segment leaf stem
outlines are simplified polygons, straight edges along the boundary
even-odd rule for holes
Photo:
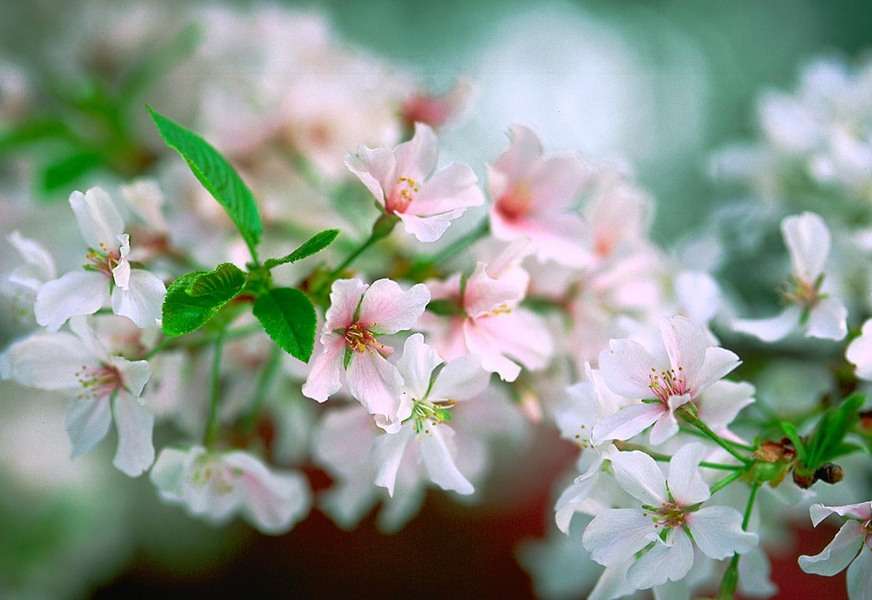
[[[718,593],[718,600],[733,600],[739,579],[738,568],[740,555],[735,552],[723,576]],[[749,524],[751,515],[758,491],[760,486],[760,482],[755,482],[751,487],[750,492],[743,517],[742,526],[743,531],[747,531]]]
[[[317,293],[329,286],[362,254],[376,243],[389,235],[399,220],[395,215],[387,213],[382,213],[374,223],[370,234],[366,240],[349,254],[336,268],[331,271],[329,275],[317,289],[313,290],[313,293]]]
[[[214,443],[218,430],[218,406],[220,399],[220,372],[225,334],[225,330],[221,330],[215,340],[214,345],[212,365],[210,379],[210,388],[209,409],[206,426],[204,434],[204,446],[210,446]]]
[[[445,261],[466,249],[480,239],[488,234],[490,229],[489,221],[486,217],[476,227],[441,250],[427,257],[422,258],[414,262],[409,271],[409,276],[414,279],[419,278],[423,272],[433,265],[439,264]]]
[[[693,426],[705,437],[718,445],[743,464],[747,466],[751,462],[750,459],[739,453],[731,443],[724,439],[712,430],[700,419],[694,414],[686,410],[679,410],[678,413],[684,420]]]
[[[731,484],[731,483],[745,474],[745,469],[741,469],[735,471],[714,483],[710,488],[710,494],[713,495],[722,489],[726,487]]]
[[[259,375],[257,382],[250,409],[244,418],[242,428],[245,433],[249,433],[253,431],[267,395],[271,388],[275,376],[278,371],[282,350],[277,344],[273,344],[270,350],[270,354]]]

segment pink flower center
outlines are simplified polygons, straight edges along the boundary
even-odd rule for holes
[[[401,176],[398,180],[386,202],[386,211],[393,213],[401,213],[405,212],[409,205],[414,199],[415,195],[420,191],[420,187],[417,181],[411,177]]]
[[[683,367],[679,366],[677,372],[675,369],[663,370],[658,372],[652,367],[649,376],[649,388],[658,400],[665,404],[670,397],[683,395],[689,392],[686,378],[683,371]]]
[[[517,220],[527,215],[532,205],[532,192],[526,184],[522,182],[516,185],[497,199],[496,207],[500,214],[507,220],[512,221]]]
[[[110,365],[103,364],[98,367],[94,367],[82,366],[75,374],[77,380],[81,388],[79,395],[80,399],[106,398],[124,387],[121,373],[118,369]]]
[[[387,358],[393,351],[391,347],[381,344],[370,330],[359,322],[355,322],[344,330],[343,336],[347,348],[353,351],[362,353],[369,347]]]

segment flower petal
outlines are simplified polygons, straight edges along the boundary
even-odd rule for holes
[[[45,283],[39,290],[34,307],[34,311],[37,322],[51,331],[56,331],[72,316],[93,314],[109,302],[109,281],[103,274],[89,271],[71,271],[59,278]]]
[[[658,542],[633,563],[628,570],[627,577],[630,583],[637,589],[645,589],[664,584],[668,581],[678,581],[685,577],[692,567],[694,555],[692,543],[685,532],[680,529],[673,529],[670,538],[667,543]]]
[[[672,409],[662,411],[655,422],[649,434],[649,441],[652,446],[657,446],[672,438],[679,430],[678,422]],[[678,398],[690,398],[686,394]]]
[[[853,340],[848,346],[846,352],[846,359],[856,367],[856,373],[857,377],[868,381],[872,380],[872,319],[869,319],[863,324],[861,336]]]
[[[805,212],[799,215],[789,216],[782,220],[781,228],[785,243],[789,249],[794,274],[804,282],[813,283],[822,272],[828,256],[831,244],[830,233],[824,221],[818,214],[811,212]]]
[[[658,532],[651,519],[647,517],[638,509],[606,509],[599,513],[586,527],[582,539],[584,546],[591,554],[592,559],[602,565],[610,566],[625,560],[643,548],[651,541],[658,539]]]
[[[872,500],[860,503],[847,505],[833,506],[828,506],[818,503],[812,504],[809,508],[810,517],[812,522],[815,527],[830,515],[834,514],[851,519],[863,521],[872,519]]]
[[[490,373],[482,369],[478,362],[471,357],[465,356],[448,362],[439,374],[430,392],[429,398],[433,401],[440,401],[447,400],[462,401],[472,399],[480,395],[487,388],[490,378]]]
[[[551,156],[537,162],[528,174],[530,192],[533,199],[532,211],[537,212],[569,211],[575,201],[580,187],[586,176],[586,171],[580,159],[574,155],[563,154]]]
[[[405,340],[402,357],[397,361],[396,366],[403,378],[405,388],[411,392],[414,399],[420,400],[424,399],[430,386],[431,375],[435,369],[442,361],[438,354],[429,345],[425,344],[423,335],[417,332]]]
[[[872,549],[867,547],[862,550],[860,555],[851,563],[848,569],[846,579],[848,596],[850,600],[872,600]]]
[[[99,360],[83,352],[81,341],[75,336],[65,332],[58,333],[37,333],[13,343],[3,354],[3,377],[11,379],[23,385],[48,390],[78,390],[81,386],[78,375],[83,367],[94,368],[99,365]]]
[[[332,284],[330,295],[330,305],[325,315],[325,323],[322,330],[322,335],[331,333],[336,329],[345,328],[353,323],[355,313],[368,286],[359,279],[339,279]]]
[[[18,253],[25,264],[16,268],[9,276],[9,281],[16,284],[21,285],[36,292],[43,283],[56,277],[56,270],[54,261],[50,253],[39,243],[31,239],[23,237],[18,231],[13,231],[7,238]]]
[[[562,492],[555,505],[555,519],[558,529],[568,536],[572,518],[587,499],[598,484],[601,461],[597,462],[583,474],[575,478],[573,482]]]
[[[391,334],[414,327],[430,300],[430,292],[425,284],[417,284],[404,291],[396,282],[389,279],[380,279],[372,283],[365,293],[361,304],[359,321],[367,327],[374,327],[381,334]]]
[[[508,148],[494,163],[492,170],[502,175],[500,185],[495,185],[493,178],[489,178],[491,196],[497,198],[505,192],[504,185],[508,183],[513,183],[526,176],[532,166],[543,154],[542,144],[536,134],[530,129],[523,125],[512,125],[508,133],[510,144]]]
[[[663,320],[660,324],[660,331],[667,354],[672,368],[678,375],[680,369],[692,388],[703,365],[707,350],[710,346],[709,338],[705,329],[685,317],[679,315]]]
[[[609,455],[615,474],[615,479],[622,489],[638,500],[643,504],[658,506],[666,501],[667,495],[666,480],[660,468],[652,457],[640,451],[633,451],[625,452],[615,451]]]
[[[303,395],[319,402],[324,402],[341,388],[341,373],[343,353],[345,349],[345,342],[341,336],[332,334],[323,334],[319,340],[320,351],[316,351],[306,380],[302,388]]]
[[[403,223],[405,231],[409,234],[414,236],[419,242],[426,243],[431,243],[439,240],[450,226],[452,221],[463,215],[463,210],[460,209],[435,215],[420,216],[406,212],[402,213],[397,213],[397,215]]]
[[[462,164],[452,163],[436,173],[426,182],[422,186],[421,190],[414,198],[407,208],[406,213],[421,216],[427,216],[434,215],[482,205],[485,201],[484,196],[478,185],[477,177],[470,167]],[[462,210],[457,214],[463,214]]]
[[[68,407],[65,422],[65,427],[72,445],[72,459],[90,451],[104,438],[108,431],[111,423],[111,408],[108,399],[104,397],[87,398],[72,400]]]
[[[652,367],[656,368],[655,360],[642,345],[631,339],[619,339],[609,341],[609,348],[601,352],[599,356],[599,366],[605,385],[615,393],[630,399],[642,399],[654,395],[649,388]]]
[[[756,533],[743,531],[741,526],[742,515],[733,508],[725,506],[707,506],[687,516],[687,524],[697,545],[704,554],[716,560],[720,560],[728,557],[735,553],[741,554],[749,551],[757,545],[758,537]]]
[[[379,203],[384,206],[386,198],[395,179],[396,160],[392,151],[386,148],[371,149],[366,147],[361,147],[355,155],[348,155],[345,160],[345,164],[349,171],[359,179]]]
[[[801,312],[797,306],[791,305],[777,316],[764,319],[735,319],[732,323],[732,330],[754,336],[764,342],[771,343],[779,340],[785,337],[799,325]]]
[[[160,323],[162,306],[166,291],[165,285],[158,277],[147,271],[140,269],[133,269],[130,274],[128,290],[117,286],[112,292],[111,301],[114,313],[128,318],[141,328],[153,327]]]
[[[860,550],[864,548],[864,532],[862,523],[852,520],[848,520],[842,526],[831,541],[819,554],[811,556],[807,555],[801,555],[798,560],[799,566],[804,572],[818,575],[831,576],[845,569],[855,558]]]
[[[393,152],[396,159],[396,177],[405,176],[413,179],[420,183],[429,177],[436,167],[439,153],[438,142],[436,135],[430,127],[422,123],[415,123],[415,130],[412,139],[397,146]]]
[[[155,457],[154,447],[152,443],[152,434],[154,422],[154,415],[138,401],[129,395],[122,393],[115,398],[114,409],[114,418],[118,436],[118,444],[113,463],[118,469],[131,477],[137,477],[150,467]]]
[[[699,464],[703,459],[707,451],[704,445],[697,443],[690,443],[683,446],[675,453],[670,461],[667,481],[671,495],[683,505],[692,505],[707,500],[710,496],[709,488],[703,479],[699,469]]]
[[[395,433],[386,433],[378,437],[373,444],[372,449],[373,464],[377,467],[374,481],[375,485],[386,488],[390,496],[393,496],[398,471],[403,460],[408,442],[414,437],[414,431],[412,425],[408,424]]]
[[[594,444],[598,445],[607,440],[615,439],[622,440],[627,440],[637,435],[656,422],[665,411],[661,404],[650,404],[644,403],[625,407],[621,409],[616,413],[603,418],[594,427],[592,439]]]
[[[74,213],[83,238],[90,248],[106,252],[116,249],[118,245],[118,236],[124,233],[124,221],[110,197],[102,188],[92,187],[84,194],[75,190],[68,199]]]
[[[165,499],[177,501],[181,499],[188,461],[189,453],[173,448],[164,448],[160,453],[150,472],[149,477],[158,490],[160,496]]]
[[[468,495],[474,492],[473,486],[459,470],[454,461],[452,444],[453,430],[447,425],[428,422],[423,432],[417,436],[422,460],[431,480],[443,489],[456,492],[462,495]]]
[[[754,386],[746,382],[736,382],[723,380],[715,383],[702,392],[698,400],[698,414],[701,420],[713,429],[717,430],[728,426],[743,408],[754,402],[754,396],[755,390]]]
[[[400,406],[402,391],[403,379],[396,367],[374,351],[366,351],[361,353],[355,352],[346,373],[348,388],[351,394],[366,407],[369,413],[375,415],[381,415],[389,423],[393,423],[398,417],[397,412]]]
[[[811,337],[824,339],[841,340],[847,335],[847,310],[843,303],[837,298],[829,297],[821,300],[812,308],[806,328],[806,334]]]
[[[731,372],[741,364],[741,361],[737,355],[731,351],[724,348],[711,346],[705,350],[704,359],[703,363],[693,379],[689,378],[688,383],[692,391],[698,394]]]

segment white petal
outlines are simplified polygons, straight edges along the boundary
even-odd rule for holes
[[[640,510],[634,509],[607,509],[598,514],[585,529],[582,540],[585,548],[591,553],[591,558],[598,563],[608,566],[622,562],[646,546],[649,542],[657,539],[658,532],[650,518],[644,516]]]
[[[109,282],[105,275],[96,272],[82,271],[72,271],[59,278],[45,283],[39,290],[34,307],[34,311],[37,322],[51,331],[56,331],[72,316],[93,314],[109,301]]]
[[[805,212],[801,214],[787,217],[781,223],[782,233],[790,254],[794,274],[805,282],[813,284],[822,271],[830,250],[830,233],[823,219],[815,213]]]
[[[565,534],[569,535],[570,526],[573,515],[577,512],[593,491],[598,482],[598,477],[601,461],[597,461],[595,466],[576,478],[561,494],[555,505],[555,519],[558,529]]]
[[[98,360],[84,352],[80,341],[77,337],[65,332],[58,333],[37,333],[12,344],[4,353],[4,377],[10,378],[23,385],[48,390],[79,390],[80,384],[77,374],[83,367],[94,368],[100,365]]]
[[[679,367],[690,384],[696,380],[699,372],[703,365],[707,348],[711,345],[706,330],[689,319],[679,315],[665,320],[660,323],[660,330],[664,346],[670,361],[671,367],[679,374]]]
[[[661,412],[650,431],[649,436],[649,441],[652,446],[657,446],[671,439],[679,430],[679,425],[672,409]],[[688,394],[677,398],[689,398]]]
[[[405,388],[411,392],[414,399],[420,400],[424,399],[430,385],[431,374],[442,361],[437,352],[425,343],[423,334],[417,333],[407,338],[404,344],[403,354],[397,362],[396,366],[403,378]]]
[[[356,175],[373,196],[381,205],[385,204],[386,196],[389,192],[396,178],[395,173],[396,163],[393,152],[386,148],[371,149],[366,147],[361,147],[355,155],[348,155],[345,160],[345,164],[349,171]]]
[[[130,250],[129,234],[123,234],[118,236],[120,258],[117,264],[112,270],[113,279],[116,286],[127,289],[129,285],[131,266],[128,257]]]
[[[474,492],[473,486],[459,470],[454,461],[452,446],[453,431],[448,425],[428,423],[422,433],[416,437],[419,444],[421,457],[431,480],[443,489],[457,492],[462,495],[468,495]]]
[[[610,340],[608,349],[600,353],[599,360],[599,367],[605,384],[615,393],[630,399],[643,399],[653,395],[649,388],[651,369],[657,367],[654,359],[641,344],[632,339]]]
[[[120,357],[111,357],[110,361],[113,367],[117,369],[121,376],[121,380],[125,390],[131,395],[138,398],[142,392],[151,375],[151,371],[148,362],[144,360],[136,361],[129,361]]]
[[[868,319],[863,325],[862,330],[862,335],[851,342],[848,346],[846,352],[846,359],[856,366],[856,376],[867,381],[872,380],[872,319]]]
[[[739,562],[739,590],[744,596],[766,598],[773,596],[778,590],[777,586],[771,581],[771,564],[765,552],[759,547],[744,554]]]
[[[377,469],[374,481],[375,485],[387,488],[389,495],[393,496],[397,475],[404,456],[408,443],[415,434],[411,422],[395,433],[386,433],[378,437],[375,441],[372,448],[373,463],[376,465]]]
[[[433,401],[452,400],[460,401],[472,399],[478,396],[487,388],[490,378],[490,373],[484,371],[477,361],[469,356],[465,356],[448,362],[439,374],[430,392],[429,398]]]
[[[114,411],[115,423],[118,435],[118,444],[113,463],[119,470],[132,477],[137,477],[149,468],[154,460],[155,454],[152,442],[152,433],[154,422],[154,416],[150,411],[129,395],[122,393],[115,398]]]
[[[862,550],[860,555],[852,562],[848,569],[846,579],[848,596],[849,600],[872,600],[872,549],[867,547]]]
[[[128,290],[118,287],[113,290],[111,300],[114,313],[128,318],[141,328],[153,327],[160,323],[162,306],[166,291],[165,285],[159,278],[147,271],[139,269],[133,269],[130,274]]]
[[[451,225],[452,221],[462,216],[464,211],[460,210],[456,210],[436,215],[428,216],[420,216],[406,212],[397,215],[403,223],[405,231],[409,234],[414,236],[419,242],[426,243],[432,243],[437,241],[441,238]]]
[[[391,334],[414,327],[430,300],[430,291],[424,284],[417,284],[405,291],[394,281],[387,279],[379,279],[373,283],[365,293],[360,308],[360,322],[367,327],[373,327],[381,334]]]
[[[660,468],[652,457],[640,451],[631,451],[627,452],[612,452],[609,456],[613,466],[617,483],[629,494],[644,504],[658,506],[664,503],[667,497],[666,480]]]
[[[150,228],[160,232],[165,232],[168,228],[162,213],[162,207],[165,201],[163,193],[156,180],[141,178],[128,185],[121,186],[120,190],[125,201],[131,208],[145,223]]]
[[[677,581],[685,577],[692,567],[694,555],[691,541],[683,530],[672,530],[672,535],[667,544],[658,542],[631,565],[627,573],[627,577],[630,583],[638,589],[646,589],[672,581]]]
[[[438,159],[438,140],[432,129],[427,125],[416,122],[412,139],[397,146],[393,153],[396,158],[396,177],[404,176],[410,177],[420,183],[429,177],[436,167]]]
[[[406,212],[412,214],[420,216],[426,216],[449,213],[456,213],[458,217],[463,214],[465,208],[479,206],[484,203],[484,196],[477,184],[477,177],[471,168],[462,164],[452,163],[437,172],[425,183],[409,205]]]
[[[627,440],[639,434],[652,424],[656,422],[665,411],[661,404],[640,403],[622,408],[616,413],[599,420],[594,427],[592,439],[595,446],[610,439]]]
[[[403,393],[403,379],[396,367],[374,351],[365,351],[361,353],[354,352],[346,374],[348,388],[351,394],[366,407],[369,413],[375,415],[382,415],[389,422],[393,422],[397,419]]]
[[[833,506],[828,506],[817,503],[813,504],[809,507],[810,517],[812,522],[815,527],[826,518],[833,514],[849,518],[863,521],[872,519],[872,502],[868,501],[860,503],[847,505]]]
[[[764,319],[735,319],[732,323],[732,330],[754,336],[764,342],[771,343],[779,340],[785,337],[799,325],[801,310],[796,306],[791,305],[775,317]]]
[[[831,541],[819,554],[811,556],[807,555],[801,555],[798,560],[799,566],[804,572],[818,575],[831,576],[845,569],[863,547],[865,534],[862,523],[852,520],[848,520],[842,526]]]
[[[99,397],[72,400],[67,408],[65,427],[72,445],[72,457],[75,458],[93,449],[105,436],[109,429],[111,422],[111,408],[108,398]]]
[[[728,426],[743,408],[754,402],[754,397],[755,390],[754,386],[746,382],[734,382],[725,380],[716,382],[702,393],[698,400],[698,410],[700,419],[715,430]]]
[[[695,542],[702,552],[711,558],[718,560],[726,558],[735,553],[741,554],[749,551],[757,545],[758,538],[756,533],[743,531],[741,525],[742,517],[740,513],[731,507],[723,506],[708,506],[688,515],[687,523]]]
[[[719,310],[721,293],[717,283],[712,276],[705,272],[683,271],[675,279],[675,291],[679,305],[682,307],[683,311],[691,320],[699,325],[707,325]]]
[[[9,276],[9,280],[13,283],[24,286],[36,292],[43,283],[56,277],[56,268],[51,254],[39,243],[31,239],[21,236],[18,231],[13,231],[7,238],[26,264],[15,269]]]
[[[667,481],[671,495],[683,505],[692,505],[706,500],[710,497],[709,488],[703,479],[699,469],[699,464],[705,456],[707,451],[704,445],[697,443],[689,443],[679,449],[670,460]]]
[[[826,339],[839,340],[843,339],[847,333],[847,310],[843,303],[837,298],[830,297],[822,299],[812,308],[806,328],[806,334],[811,337]]]
[[[703,363],[693,378],[688,378],[688,383],[692,391],[698,394],[731,372],[741,364],[741,362],[737,355],[731,351],[720,347],[710,347],[705,350]]]
[[[89,317],[80,315],[72,317],[69,321],[69,329],[78,337],[83,348],[88,354],[94,356],[101,362],[109,362],[109,354],[104,345],[98,337],[92,326]]]
[[[151,481],[156,486],[161,497],[168,500],[180,500],[183,492],[183,488],[188,462],[188,453],[174,448],[164,448],[160,453],[149,475]]]
[[[98,186],[90,189],[84,194],[78,191],[72,193],[69,200],[83,238],[89,247],[106,252],[116,249],[118,245],[117,237],[124,232],[124,221],[108,194]]]

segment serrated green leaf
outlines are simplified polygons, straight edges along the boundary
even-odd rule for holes
[[[792,423],[785,421],[780,421],[779,424],[783,432],[790,440],[794,447],[801,462],[805,463],[807,456],[807,451],[805,446],[795,427]]]
[[[213,271],[201,274],[192,281],[187,291],[192,296],[202,296],[210,294],[221,296],[231,291],[236,295],[245,283],[246,279],[245,273],[231,263],[222,263],[216,267]]]
[[[313,351],[316,325],[316,316],[314,307],[308,297],[299,290],[290,288],[274,288],[258,297],[253,308],[254,315],[260,321],[268,335],[284,350],[293,356],[305,362],[309,360]]]
[[[253,194],[229,162],[212,146],[201,137],[150,108],[150,113],[162,137],[168,146],[176,150],[187,163],[198,180],[223,207],[240,232],[256,261],[256,248],[262,233],[262,224]]]
[[[162,309],[162,328],[165,335],[170,336],[183,335],[197,330],[211,319],[234,297],[240,292],[245,282],[245,278],[240,282],[233,276],[217,276],[216,272],[192,272],[178,278],[168,287]],[[193,295],[188,291],[197,285],[197,281],[207,281],[198,288],[200,294]],[[227,284],[220,286],[216,284],[220,280]]]
[[[859,417],[859,411],[865,401],[865,397],[861,394],[852,394],[839,405],[826,411],[817,426],[808,443],[808,455],[804,464],[809,468],[815,469],[834,458],[842,445],[845,435],[853,428]]]
[[[267,270],[283,264],[295,262],[311,256],[329,246],[336,238],[340,232],[336,229],[329,229],[319,232],[310,238],[289,254],[282,258],[268,259],[264,264]]]

